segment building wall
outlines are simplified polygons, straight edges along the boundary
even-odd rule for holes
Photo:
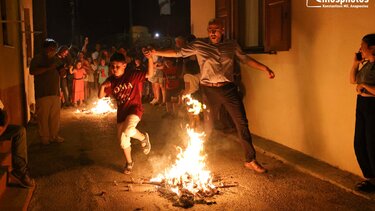
[[[195,35],[197,37],[206,37],[207,35],[207,24],[209,20],[215,17],[215,0],[203,0],[205,1],[197,0],[191,0],[191,33]]]
[[[292,46],[289,51],[279,52],[275,55],[260,54],[252,55],[257,60],[269,66],[276,74],[276,78],[271,80],[262,72],[242,66],[242,80],[246,89],[244,101],[252,133],[287,146],[347,171],[361,175],[355,156],[353,146],[356,96],[355,87],[349,83],[349,73],[355,53],[360,47],[361,38],[368,33],[375,33],[375,22],[373,21],[375,12],[375,5],[370,1],[368,9],[346,9],[306,8],[306,1],[292,0]],[[197,8],[192,7],[192,25],[197,26],[207,22],[199,16]],[[209,3],[203,6],[214,8],[214,3]]]
[[[34,81],[34,76],[30,75],[29,69],[29,65],[32,58],[34,54],[34,39],[33,18],[33,9],[32,0],[22,0],[20,5],[21,17],[24,21],[22,24],[22,31],[25,33],[22,33],[22,57],[24,81],[25,99],[25,117],[27,121],[31,119],[30,112],[35,112],[35,104]],[[30,110],[30,107],[34,107],[33,111]],[[28,15],[26,14],[26,10],[28,10]]]
[[[21,51],[22,47],[21,40],[21,25],[20,20],[19,1],[7,1],[7,7],[6,11],[9,16],[7,17],[8,21],[7,27],[9,31],[8,35],[9,37],[9,45],[4,45],[3,29],[3,25],[1,23],[0,30],[0,98],[6,107],[11,118],[11,123],[23,124],[24,120],[24,110],[23,104],[24,100],[23,77]]]

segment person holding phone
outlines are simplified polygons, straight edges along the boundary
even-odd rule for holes
[[[354,146],[356,157],[363,174],[365,180],[358,183],[355,187],[356,190],[366,192],[375,192],[375,112],[375,33],[365,35],[362,39],[360,50],[354,57],[353,65],[350,72],[350,82],[356,85],[357,100],[355,129]]]

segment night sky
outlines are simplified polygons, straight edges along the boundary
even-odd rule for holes
[[[76,34],[80,34],[82,38],[86,36],[90,37],[90,44],[97,42],[103,43],[111,39],[117,34],[128,33],[130,24],[129,21],[129,0],[51,0],[47,0],[47,28],[48,36],[55,39],[61,44],[69,44],[72,42],[78,42],[72,39],[72,10],[70,4],[71,1],[76,1]],[[190,34],[190,0],[171,0],[171,15],[160,15],[160,8],[157,0],[132,0],[132,19],[133,25],[140,25],[148,27],[150,33],[159,32],[163,35],[175,37],[181,35],[186,35]]]

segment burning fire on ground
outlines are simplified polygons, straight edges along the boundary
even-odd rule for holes
[[[95,114],[97,115],[111,113],[115,113],[117,110],[109,97],[105,97],[107,98],[102,98],[92,104],[95,106],[90,109],[86,110],[87,109],[81,109],[83,110],[78,109],[74,112],[76,113]]]
[[[195,203],[206,204],[213,204],[216,202],[209,202],[204,199],[219,194],[219,188],[225,187],[222,183],[218,186],[214,184],[214,180],[211,172],[207,169],[205,161],[206,156],[204,153],[204,132],[200,133],[196,132],[194,129],[187,127],[187,133],[189,137],[188,144],[184,151],[181,147],[177,147],[179,153],[174,165],[170,169],[165,170],[164,174],[159,174],[157,177],[150,180],[151,183],[158,184],[158,190],[165,195],[169,195],[173,200],[175,206],[186,207],[184,208],[192,207]],[[188,95],[183,97],[188,105],[188,111],[198,116],[206,106],[197,100],[193,99]]]

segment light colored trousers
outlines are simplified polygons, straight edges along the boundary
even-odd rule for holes
[[[37,99],[36,100],[36,111],[38,122],[38,130],[40,138],[43,143],[47,143],[53,138],[58,136],[58,134],[60,126],[60,112],[61,106],[60,97],[58,96],[48,96]]]
[[[130,143],[131,138],[134,138],[140,141],[144,140],[145,136],[140,132],[136,129],[137,124],[139,123],[140,119],[137,115],[131,114],[126,117],[125,121],[122,122],[117,124],[117,137],[122,149],[125,149],[131,146],[131,141]]]

